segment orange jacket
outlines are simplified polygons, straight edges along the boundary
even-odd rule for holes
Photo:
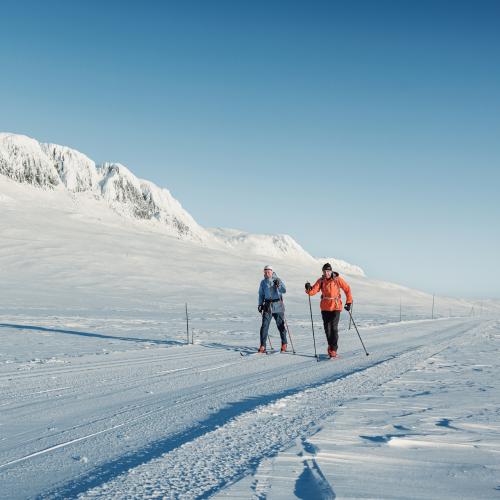
[[[346,303],[352,303],[353,300],[350,287],[344,279],[340,277],[338,273],[334,272],[333,271],[331,279],[327,279],[323,277],[319,278],[309,291],[305,291],[308,295],[312,296],[321,291],[322,295],[321,297],[320,308],[323,311],[331,311],[342,310],[343,306],[341,298],[340,289],[342,289],[346,296]]]

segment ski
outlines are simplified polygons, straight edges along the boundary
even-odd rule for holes
[[[340,358],[340,356],[338,355],[334,357],[330,357],[329,355],[325,355],[325,358],[323,359],[330,360],[334,361]]]
[[[263,353],[256,351],[258,352],[245,352],[245,353],[240,351],[240,356],[244,357],[251,356],[255,356],[260,355],[264,357],[266,355],[270,355],[279,352],[273,349],[271,350],[267,350]]]
[[[327,354],[318,354],[318,355],[317,359],[316,357],[314,358],[318,360],[316,361],[334,361],[339,358],[341,357],[337,355],[336,357],[331,357]]]

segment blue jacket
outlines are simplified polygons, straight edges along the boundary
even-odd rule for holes
[[[286,288],[284,282],[280,280],[280,285],[278,289],[274,285],[273,280],[280,278],[274,273],[271,279],[263,279],[260,284],[259,291],[259,304],[263,304],[265,300],[273,299],[271,300],[280,299],[282,294],[286,293]],[[284,313],[284,308],[281,301],[271,303],[272,309],[272,313]]]

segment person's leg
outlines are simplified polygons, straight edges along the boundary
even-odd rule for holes
[[[260,345],[265,347],[267,342],[268,332],[272,316],[271,313],[263,313],[262,316],[262,322],[260,330]]]
[[[330,322],[331,327],[330,328],[330,333],[329,344],[332,349],[337,352],[338,350],[338,341],[339,337],[338,332],[338,328],[340,316],[341,311],[332,311],[332,314]]]
[[[321,311],[323,321],[324,329],[328,345],[330,346],[331,328],[332,328],[331,321],[331,311]]]
[[[327,340],[329,348],[328,349],[329,354],[331,354],[330,350],[331,351],[338,351],[338,325],[340,317],[340,311],[322,311],[322,316],[324,325],[325,333]]]
[[[280,335],[282,344],[287,344],[287,334],[286,327],[284,321],[284,317],[283,313],[275,313],[273,315],[275,319]]]

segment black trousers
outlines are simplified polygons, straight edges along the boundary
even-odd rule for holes
[[[325,332],[328,344],[330,348],[336,351],[338,350],[338,327],[340,316],[341,311],[321,311],[324,327]]]

